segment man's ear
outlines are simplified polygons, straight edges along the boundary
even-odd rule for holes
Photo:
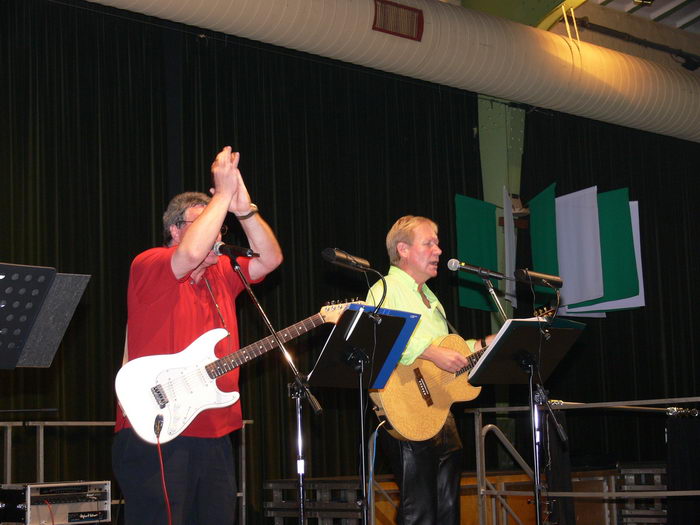
[[[181,230],[174,225],[170,225],[169,228],[170,234],[172,238],[172,244],[179,244],[181,241]]]
[[[403,242],[399,242],[396,247],[397,251],[397,253],[402,257],[406,257],[409,246],[407,243]]]

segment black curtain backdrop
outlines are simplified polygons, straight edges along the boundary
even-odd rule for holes
[[[256,290],[272,322],[280,329],[316,313],[325,301],[364,296],[368,286],[363,276],[329,265],[319,257],[323,248],[338,247],[369,259],[382,272],[388,268],[383,239],[392,222],[406,213],[430,216],[440,224],[445,254],[455,253],[453,194],[481,195],[475,95],[77,1],[13,0],[0,4],[2,48],[0,55],[0,163],[2,174],[0,261],[55,267],[61,272],[91,274],[91,282],[50,369],[0,371],[0,409],[57,408],[57,413],[3,414],[3,420],[111,420],[114,416],[113,378],[121,362],[125,321],[125,294],[130,262],[137,253],[161,242],[160,216],[170,196],[185,190],[207,190],[210,185],[209,167],[217,151],[227,144],[242,152],[240,165],[253,199],[278,235],[286,263]],[[244,368],[241,387],[244,417],[255,420],[247,432],[250,502],[253,522],[261,516],[263,480],[295,476],[294,405],[287,395],[289,375],[280,356],[273,352]],[[308,476],[356,475],[358,433],[356,397],[351,390],[322,390],[317,393],[326,415],[312,418],[306,406],[304,414]],[[46,480],[109,479],[110,428],[53,430],[47,432]],[[489,321],[484,314],[457,310],[454,276],[445,272],[433,285],[464,332],[487,333]],[[32,431],[15,429],[13,481],[35,481]],[[290,344],[300,370],[308,372],[329,328],[323,328]],[[267,334],[245,296],[238,299],[242,342],[254,342]],[[245,241],[234,219],[228,242]]]
[[[405,214],[427,215],[439,222],[444,261],[455,254],[454,193],[482,198],[475,95],[266,45],[78,1],[8,0],[0,3],[0,261],[56,267],[61,272],[93,275],[51,369],[0,371],[0,410],[56,408],[57,412],[2,414],[0,419],[106,421],[114,418],[113,378],[121,362],[125,321],[125,294],[130,262],[137,253],[161,242],[161,214],[169,198],[180,191],[209,189],[209,164],[225,144],[241,152],[241,168],[252,197],[279,237],[286,258],[282,267],[255,289],[275,326],[280,329],[312,315],[327,301],[366,295],[364,276],[331,266],[319,258],[322,249],[335,246],[369,259],[378,270],[387,271],[384,235],[395,219]],[[528,114],[522,194],[526,201],[554,180],[561,194],[595,184],[602,190],[626,186],[640,203],[647,308],[612,314],[604,321],[589,321],[584,337],[549,379],[552,396],[575,401],[601,401],[693,395],[698,374],[691,300],[700,291],[691,261],[699,231],[692,214],[693,196],[688,188],[696,171],[700,145],[557,114]],[[272,352],[244,367],[241,386],[244,417],[255,421],[248,429],[249,522],[262,523],[263,480],[295,476],[294,403],[286,396],[289,375],[278,353]],[[665,458],[662,418],[586,414],[569,417],[575,466]],[[355,475],[358,437],[356,398],[352,390],[320,390],[317,394],[326,411],[321,418],[304,413],[308,476]],[[110,428],[47,430],[46,480],[109,479]],[[458,308],[454,275],[444,269],[431,284],[463,335],[484,335],[490,329],[487,315]],[[35,481],[34,443],[30,429],[15,429],[13,481]],[[324,327],[289,344],[300,370],[308,372],[329,328]],[[250,343],[266,335],[246,296],[238,299],[242,343]],[[467,451],[464,468],[474,468],[469,417],[458,417]],[[245,241],[234,219],[228,241]],[[521,259],[527,261],[527,237],[520,235]],[[522,389],[511,388],[511,404],[522,401]],[[495,395],[487,388],[478,401],[490,405]]]
[[[640,225],[646,306],[640,309],[608,313],[606,319],[586,320],[587,328],[578,344],[567,355],[548,382],[552,398],[580,402],[617,401],[636,399],[657,399],[697,396],[700,362],[696,355],[700,334],[692,305],[700,290],[696,258],[700,229],[695,216],[696,200],[693,191],[699,171],[700,145],[604,123],[546,111],[534,111],[527,115],[523,164],[522,197],[525,203],[553,182],[557,183],[557,196],[594,186],[601,192],[628,187],[631,200],[639,201]],[[574,411],[568,413],[568,428],[579,438],[571,441],[574,464],[595,466],[642,460],[664,462],[666,455],[664,416],[604,412]],[[520,242],[520,265],[529,264],[528,242]]]

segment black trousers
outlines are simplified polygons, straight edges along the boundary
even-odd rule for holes
[[[433,439],[418,442],[397,440],[384,431],[380,432],[380,445],[384,453],[389,457],[390,465],[400,490],[400,502],[397,525],[460,525],[459,491],[462,459],[462,445],[451,413],[442,429]]]
[[[181,437],[162,445],[166,485],[168,491],[174,525],[231,525],[235,523],[236,493],[235,468],[232,444],[229,436],[214,439]],[[167,525],[167,513],[161,481],[160,463],[156,446],[144,442],[130,429],[123,429],[115,435],[112,450],[112,461],[114,473],[125,499],[124,525]]]

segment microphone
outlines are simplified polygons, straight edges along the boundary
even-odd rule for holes
[[[261,256],[259,254],[254,252],[251,248],[240,247],[235,245],[227,244],[220,241],[213,246],[213,250],[216,255],[226,255],[230,257],[246,257],[248,258],[257,257]]]
[[[539,285],[547,286],[553,288],[561,288],[563,285],[563,280],[558,276],[551,275],[532,271],[527,269],[518,269],[514,271],[514,275],[517,281]]]
[[[365,259],[351,255],[344,251],[336,248],[326,248],[321,253],[322,257],[327,261],[333,264],[357,271],[364,272],[371,269],[371,264]]]
[[[450,259],[447,263],[447,267],[452,271],[462,270],[475,274],[483,278],[490,278],[502,280],[508,278],[503,274],[484,268],[470,265],[464,262],[462,262],[456,259]]]

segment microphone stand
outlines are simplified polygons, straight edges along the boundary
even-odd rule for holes
[[[546,392],[541,384],[536,383],[537,362],[530,353],[526,353],[518,363],[527,374],[529,391],[528,399],[531,429],[531,436],[533,447],[533,488],[535,500],[535,525],[542,525],[542,495],[543,487],[540,470],[541,460],[540,452],[542,432],[541,416],[539,406],[546,407],[549,411],[561,440],[566,443],[568,438],[552,412]],[[481,278],[499,312],[504,323],[507,319],[505,311],[495,291],[488,274],[486,271],[480,271],[476,274]],[[555,287],[543,278],[541,284],[552,287],[559,294]]]
[[[533,488],[535,500],[535,521],[536,525],[542,525],[541,514],[541,498],[542,488],[540,468],[541,423],[538,406],[542,404],[544,391],[541,386],[535,384],[535,379],[537,364],[535,359],[527,352],[526,356],[521,357],[519,364],[528,375],[529,395],[529,406],[531,429],[531,436],[533,447]],[[478,272],[480,276],[499,312],[504,323],[507,319],[505,311],[496,294],[493,286],[488,276],[485,272]],[[536,394],[535,390],[536,385],[538,389]]]
[[[365,408],[366,398],[364,394],[364,383],[363,378],[365,367],[369,366],[371,372],[371,360],[363,349],[355,349],[350,355],[346,357],[346,363],[352,367],[358,374],[358,399],[360,434],[360,472],[361,498],[358,502],[361,512],[361,524],[365,525],[369,524],[369,511],[368,504],[370,500],[367,493],[374,488],[368,486],[367,477],[367,460],[365,434]],[[386,281],[382,273],[372,268],[366,260],[355,257],[342,250],[329,248],[322,253],[323,258],[331,263],[345,268],[363,273],[366,278],[367,272],[375,272],[381,280],[383,287],[383,293],[373,312],[366,312],[367,316],[378,326],[382,321],[378,313],[386,297],[387,291]],[[338,252],[345,255],[342,259],[337,256]],[[356,261],[362,260],[362,265]]]
[[[306,382],[306,378],[301,375],[295,365],[292,358],[272,325],[244,275],[235,257],[230,257],[232,265],[245,287],[247,292],[268,330],[280,349],[294,377],[294,381],[288,385],[289,394],[295,401],[296,408],[297,442],[297,463],[299,521],[300,525],[305,525],[305,493],[304,486],[305,462],[303,448],[302,415],[301,400],[305,398],[309,401],[314,414],[318,415],[323,411],[320,404],[310,391]]]
[[[367,460],[365,434],[366,434],[365,423],[365,407],[364,386],[363,376],[366,366],[369,365],[371,370],[371,361],[369,357],[366,353],[361,350],[359,352],[355,352],[348,358],[348,362],[358,374],[358,396],[360,431],[360,470],[362,501],[361,506],[361,521],[363,525],[368,525],[369,521],[369,514],[370,510],[368,504],[372,498],[369,498],[368,493],[374,488],[368,486],[367,475]],[[370,319],[378,326],[382,321],[381,317],[377,314],[386,297],[387,291],[386,281],[382,273],[370,267],[368,267],[364,272],[370,271],[375,273],[380,277],[383,287],[383,293],[372,313],[367,313]]]
[[[489,277],[482,275],[480,276],[500,314],[502,322],[504,322],[508,319],[504,309],[500,301],[495,292],[493,285]]]
[[[537,361],[532,355],[526,352],[518,363],[528,375],[529,393],[529,404],[533,449],[533,464],[536,525],[541,525],[541,500],[542,486],[540,472],[541,420],[539,410],[540,406],[545,407],[549,410],[561,439],[565,443],[567,438],[562,427],[558,423],[551,410],[546,393],[542,385],[536,383]],[[507,322],[507,316],[491,282],[490,278],[513,280],[534,284],[544,285],[554,289],[557,295],[557,310],[559,302],[559,293],[558,288],[562,288],[563,283],[560,277],[526,270],[516,270],[513,278],[482,268],[460,263],[457,259],[453,259],[448,262],[448,268],[453,271],[462,270],[476,274],[481,278],[497,308],[503,322]]]

